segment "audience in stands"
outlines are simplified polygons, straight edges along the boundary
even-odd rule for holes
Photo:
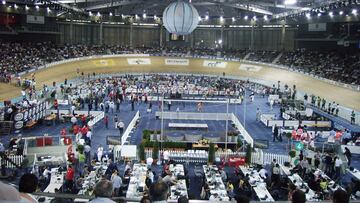
[[[124,46],[114,45],[71,45],[67,44],[63,45],[57,45],[50,42],[36,43],[23,43],[5,42],[0,44],[0,81],[8,83],[11,79],[11,75],[42,66],[49,63],[66,59],[96,55],[105,55],[135,53],[144,53],[156,55],[177,56],[183,57],[184,56],[199,57],[204,56],[215,57],[222,57],[230,59],[244,59],[261,62],[270,63],[276,62],[278,64],[284,65],[294,69],[313,74],[317,76],[349,84],[360,85],[360,69],[356,68],[360,65],[359,52],[351,53],[344,53],[337,51],[328,51],[321,52],[302,49],[291,51],[277,52],[279,51],[261,51],[239,50],[234,49],[224,50],[205,48],[199,48],[195,49],[175,47],[171,48],[151,47],[140,47],[132,48]],[[22,82],[20,78],[16,78],[18,85]],[[280,53],[283,54],[278,58]]]

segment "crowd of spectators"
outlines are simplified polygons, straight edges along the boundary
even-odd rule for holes
[[[204,56],[243,59],[268,63],[275,63],[316,75],[317,76],[349,84],[360,84],[360,69],[356,67],[360,66],[359,52],[351,53],[343,53],[336,51],[319,52],[302,49],[282,52],[276,51],[262,51],[240,50],[233,49],[225,50],[202,48],[197,49],[180,47],[172,48],[150,47],[141,47],[131,48],[126,46],[116,45],[71,45],[67,44],[63,45],[57,45],[51,42],[35,43],[18,43],[6,42],[0,44],[0,81],[5,82],[11,81],[10,75],[28,70],[52,62],[72,58],[96,55],[134,53],[142,53],[160,55],[188,56],[197,57]],[[280,53],[283,55],[276,60]]]

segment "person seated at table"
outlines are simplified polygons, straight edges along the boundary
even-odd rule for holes
[[[321,190],[325,191],[323,190],[327,190],[328,185],[328,181],[324,178],[321,178],[320,181],[320,185],[319,183]]]
[[[259,172],[260,177],[264,179],[266,179],[268,174],[266,169],[262,166],[261,165]]]
[[[306,201],[306,197],[304,192],[300,190],[296,189],[298,190],[295,190],[292,194],[292,203],[305,203]]]
[[[225,171],[226,170],[220,169],[219,168],[220,175],[221,177],[223,182],[227,182],[227,175]]]
[[[163,176],[162,181],[169,185],[170,186],[177,184],[177,178],[174,174],[170,173],[171,174],[167,174],[164,178]]]
[[[91,200],[90,203],[115,203],[114,201],[110,199],[112,197],[113,191],[113,185],[111,181],[107,180],[101,180],[95,185],[94,189],[95,199]]]
[[[151,185],[151,186],[149,189],[149,193],[150,199],[151,199],[153,203],[160,203],[167,202],[167,200],[169,193],[169,188],[167,184],[162,181],[159,181],[155,183]]]
[[[336,190],[333,195],[333,203],[349,203],[350,196],[348,194],[345,190],[339,188],[339,189]]]
[[[200,195],[200,198],[203,200],[208,199],[208,196],[210,192],[210,188],[207,182],[206,181],[203,185]]]
[[[105,174],[109,179],[110,177],[114,171],[118,171],[118,169],[115,163],[112,163],[114,162],[110,159],[109,158],[108,166],[105,172]]]
[[[19,187],[18,189],[20,193],[21,198],[25,200],[27,201],[25,202],[38,202],[34,196],[30,193],[34,193],[38,188],[38,178],[34,175],[29,173],[25,173],[20,179],[19,183]]]
[[[131,176],[132,171],[131,170],[129,167],[124,173],[124,180],[130,181],[129,180]]]

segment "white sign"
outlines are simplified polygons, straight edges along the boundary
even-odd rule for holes
[[[121,148],[121,156],[124,157],[136,157],[137,155],[137,145],[122,145]]]
[[[150,58],[128,58],[127,60],[129,65],[150,65],[151,63],[151,62]]]
[[[168,65],[173,65],[188,66],[189,64],[189,59],[165,59],[165,64]]]
[[[38,24],[43,24],[45,23],[44,16],[37,16],[31,15],[27,15],[26,21],[27,23]]]
[[[241,64],[239,68],[241,70],[253,72],[258,72],[263,68],[260,66],[252,65],[248,64]]]
[[[227,64],[227,62],[216,61],[204,60],[203,65],[204,67],[217,68],[226,68]]]
[[[61,99],[57,100],[58,101],[58,105],[69,105],[69,101],[67,100],[59,100]]]

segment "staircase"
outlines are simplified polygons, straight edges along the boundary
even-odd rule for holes
[[[284,54],[280,53],[272,62],[272,64],[276,64],[282,56]]]

